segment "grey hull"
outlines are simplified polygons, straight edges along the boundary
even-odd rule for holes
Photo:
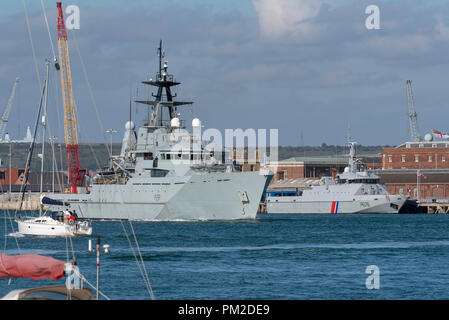
[[[252,219],[256,218],[259,205],[268,176],[257,172],[232,172],[230,173],[213,173],[206,175],[194,175],[174,178],[170,182],[165,178],[159,182],[155,178],[149,183],[132,178],[126,185],[93,185],[89,194],[49,194],[50,198],[70,202],[70,208],[76,210],[80,217],[92,219],[118,219],[141,220],[221,220]]]

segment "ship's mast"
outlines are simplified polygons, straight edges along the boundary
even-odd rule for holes
[[[356,172],[356,168],[355,161],[354,156],[355,158],[355,148],[356,142],[351,142],[349,141],[348,143],[350,148],[349,159],[349,171],[352,172]]]
[[[150,79],[147,81],[142,81],[142,83],[153,86],[158,88],[156,95],[152,94],[155,99],[154,101],[144,100],[137,100],[134,102],[150,105],[153,107],[152,117],[149,121],[148,125],[155,126],[163,126],[162,112],[159,112],[160,107],[167,107],[170,119],[170,121],[177,116],[177,106],[193,104],[193,102],[172,101],[175,96],[176,98],[176,94],[172,94],[171,87],[181,84],[180,82],[176,82],[172,74],[168,74],[168,64],[167,60],[162,61],[165,56],[162,45],[162,40],[161,40],[158,48],[159,66],[159,70],[156,76],[156,80]],[[164,88],[166,100],[163,100],[164,94]]]

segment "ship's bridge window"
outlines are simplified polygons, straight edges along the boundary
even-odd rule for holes
[[[168,170],[158,169],[151,169],[151,177],[165,177],[168,173],[169,171]]]
[[[153,160],[153,153],[149,152],[148,153],[144,153],[143,156],[144,156],[144,160]]]
[[[298,194],[297,191],[289,190],[286,190],[282,191],[268,191],[267,194],[272,197],[284,197],[293,196],[297,196]],[[302,194],[302,191],[300,191],[301,194],[298,195],[303,195]]]
[[[376,184],[378,181],[378,179],[354,179],[352,180],[348,180],[348,183],[359,183],[372,184]]]

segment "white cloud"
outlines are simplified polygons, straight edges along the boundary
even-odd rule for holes
[[[297,40],[299,41],[308,39],[314,36],[321,30],[320,26],[312,21],[318,14],[323,0],[251,0],[254,6],[259,15],[260,33],[262,38],[266,40]]]
[[[441,38],[445,40],[449,40],[449,27],[448,27],[439,19],[438,18],[438,23],[436,24],[435,29],[437,33]]]

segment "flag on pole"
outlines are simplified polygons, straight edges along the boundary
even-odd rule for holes
[[[449,134],[445,133],[443,133],[434,129],[432,129],[432,135],[433,133],[434,137],[438,137],[443,139],[447,139],[449,138]]]

